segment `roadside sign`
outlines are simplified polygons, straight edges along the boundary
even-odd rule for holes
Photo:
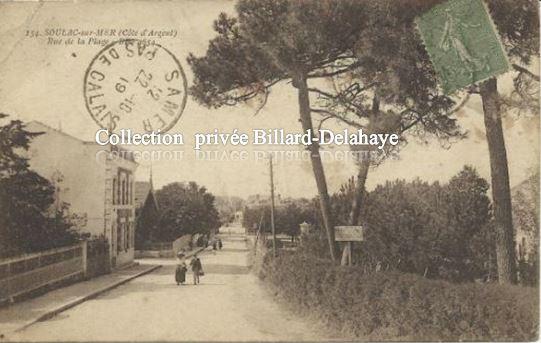
[[[363,226],[335,226],[335,241],[353,242],[354,241],[363,241]]]

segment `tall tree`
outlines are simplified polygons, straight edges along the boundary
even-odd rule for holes
[[[515,248],[513,234],[507,155],[501,121],[503,104],[508,109],[520,111],[524,109],[537,112],[539,108],[537,95],[532,96],[532,91],[537,94],[538,86],[532,86],[532,82],[539,82],[539,77],[527,69],[532,57],[539,54],[539,23],[537,2],[533,0],[524,0],[518,7],[515,1],[507,0],[490,0],[488,6],[516,74],[514,82],[515,90],[512,98],[504,99],[498,91],[497,79],[493,78],[483,83],[479,87],[473,86],[465,91],[469,94],[479,94],[482,99],[492,178],[491,183],[494,202],[494,210],[496,237],[496,250],[499,279],[502,283],[516,283],[515,258]],[[427,1],[413,0],[399,1],[383,0],[374,3],[375,9],[370,17],[373,21],[371,26],[376,30],[370,35],[363,35],[359,52],[375,65],[383,65],[398,72],[385,84],[393,88],[396,84],[400,84],[400,76],[408,75],[409,71],[414,72],[404,79],[410,82],[404,89],[407,93],[395,92],[400,102],[401,94],[414,94],[427,80],[425,76],[432,74],[425,54],[419,54],[413,64],[409,61],[408,46],[399,43],[401,41],[414,43],[419,41],[418,35],[412,24],[415,17],[444,0],[431,0]],[[417,62],[424,66],[419,69],[413,68],[407,69],[406,66],[415,66]],[[376,76],[381,75],[382,70],[375,68]],[[407,96],[404,101],[412,101]]]
[[[334,65],[336,61],[353,57],[353,50],[358,33],[363,29],[365,21],[362,1],[326,1],[258,0],[252,1],[242,0],[236,5],[237,17],[231,18],[222,13],[213,25],[218,35],[210,42],[206,55],[202,57],[189,56],[188,61],[194,71],[195,79],[190,93],[201,103],[208,106],[234,105],[258,96],[268,97],[271,87],[281,81],[289,80],[297,92],[300,122],[304,131],[313,130],[312,114],[310,104],[309,83],[316,79],[326,78],[348,72],[352,66],[328,72],[328,68]],[[331,259],[336,260],[333,220],[330,207],[327,185],[318,142],[314,141],[309,147],[313,172],[318,190],[320,206],[327,237]]]
[[[515,247],[507,154],[502,126],[502,106],[503,100],[498,90],[497,78],[492,78],[480,85],[478,91],[482,100],[487,141],[489,150],[491,173],[491,179],[496,235],[496,256],[498,268],[498,278],[500,283],[517,283]],[[522,1],[518,7],[516,1],[505,0],[492,0],[487,3],[514,69],[517,73],[515,80],[516,91],[520,92],[520,80],[526,74],[535,79],[540,80],[520,64],[528,66],[532,56],[539,56],[539,9],[537,1],[531,0]]]
[[[435,137],[446,147],[453,138],[459,139],[464,137],[453,115],[454,111],[464,103],[464,99],[446,96],[439,90],[437,80],[428,56],[419,37],[411,34],[415,29],[414,20],[417,12],[411,10],[411,3],[378,1],[367,4],[363,9],[369,14],[366,28],[358,34],[353,58],[337,61],[335,68],[351,68],[349,73],[333,76],[332,86],[324,90],[316,88],[309,89],[319,97],[316,103],[320,108],[314,108],[313,112],[322,114],[322,120],[335,119],[347,125],[362,129],[367,133],[397,133],[401,138],[402,147],[409,137],[414,136],[425,141],[430,136]],[[357,178],[354,183],[355,190],[349,216],[349,225],[357,225],[366,182],[370,166],[378,165],[390,151],[378,158],[374,158],[374,154],[359,154]],[[422,5],[426,8],[429,4],[425,1]],[[393,147],[395,154],[398,147]]]

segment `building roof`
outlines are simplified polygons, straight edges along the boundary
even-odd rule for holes
[[[33,120],[25,124],[31,133],[33,129],[34,130],[47,130],[51,132],[54,132],[77,142],[81,143],[85,146],[99,147],[100,149],[104,149],[104,147],[99,145],[94,141],[86,141],[69,134],[59,129],[54,128],[37,120]],[[134,159],[132,151],[121,146],[117,145],[110,145],[109,147],[111,151],[116,152],[118,156],[133,163],[138,164]],[[42,132],[38,131],[36,132]]]
[[[150,182],[144,181],[136,181],[134,186],[135,190],[134,192],[135,198],[135,204],[136,208],[142,207],[144,204],[145,200],[152,188]]]
[[[37,129],[43,129],[58,133],[70,139],[83,143],[87,143],[89,141],[85,141],[71,135],[59,129],[55,128],[52,127],[37,120],[33,120],[25,124],[28,131],[33,132],[32,130]]]

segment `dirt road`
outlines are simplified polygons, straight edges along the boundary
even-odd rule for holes
[[[276,303],[263,287],[258,279],[250,273],[247,263],[248,254],[244,237],[237,233],[223,235],[224,248],[214,253],[208,250],[200,255],[205,273],[199,286],[192,285],[192,274],[187,275],[188,285],[177,286],[174,280],[175,260],[151,260],[152,264],[160,263],[164,265],[161,269],[132,281],[101,296],[60,314],[50,320],[33,325],[12,338],[18,340],[100,341],[104,340],[143,341],[276,341],[329,340],[322,333],[321,329],[299,318]]]

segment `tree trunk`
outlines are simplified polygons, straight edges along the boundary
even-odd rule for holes
[[[354,196],[352,206],[349,217],[349,222],[351,226],[357,225],[360,213],[363,198],[365,190],[365,186],[369,169],[371,162],[371,158],[369,154],[368,158],[362,158],[359,162],[359,166],[356,183]],[[380,104],[378,96],[374,95],[371,112],[370,121],[367,134],[371,134],[373,129],[374,122],[380,108]]]
[[[505,144],[502,127],[500,103],[500,97],[497,88],[497,83],[496,79],[492,78],[481,85],[480,93],[483,105],[485,126],[490,158],[492,195],[493,195],[495,225],[496,235],[496,255],[498,271],[498,278],[500,284],[517,282],[514,237],[508,167]]]
[[[365,187],[371,161],[370,154],[367,159],[361,153],[361,159],[358,166],[357,181],[356,179],[352,205],[349,216],[349,224],[353,226],[357,225],[359,218],[363,199],[365,191]],[[375,117],[379,111],[379,99],[375,94],[372,105],[372,112],[369,125],[369,129],[367,135],[371,133],[373,121],[375,120]],[[343,256],[342,261],[342,265],[344,265],[345,258]],[[344,255],[346,254],[346,250],[344,248]]]
[[[353,199],[352,206],[349,216],[349,224],[353,226],[357,225],[359,218],[362,203],[365,190],[365,186],[370,165],[370,159],[362,159],[359,163],[359,167],[355,187],[355,191]]]
[[[331,210],[330,199],[328,193],[326,180],[319,150],[319,143],[315,140],[309,147],[312,167],[315,178],[319,196],[320,206],[329,246],[330,257],[334,262],[336,259],[335,236]],[[298,90],[298,97],[300,116],[302,127],[305,132],[309,130],[313,133],[313,127],[310,106],[309,94],[305,75],[299,75],[294,81],[294,85]]]

